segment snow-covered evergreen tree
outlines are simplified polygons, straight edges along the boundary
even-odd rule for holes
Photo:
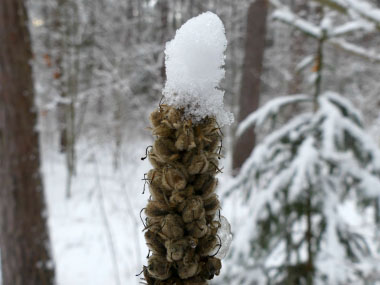
[[[270,125],[272,130],[255,149],[232,184],[224,194],[228,196],[235,196],[241,205],[238,222],[234,224],[234,239],[228,265],[230,269],[225,275],[230,284],[332,284],[380,284],[380,253],[376,229],[379,224],[380,170],[380,150],[365,131],[363,121],[357,109],[343,96],[333,92],[322,92],[323,56],[324,44],[337,42],[337,38],[354,30],[367,28],[365,20],[334,27],[331,13],[321,13],[321,22],[319,26],[294,15],[277,1],[270,1],[278,8],[273,17],[295,27],[316,40],[318,44],[316,55],[310,57],[310,62],[315,64],[310,78],[312,95],[296,95],[277,98],[249,116],[238,127],[237,136],[243,133],[250,127],[260,128]],[[302,104],[304,112],[276,127],[277,119],[283,109],[292,104]]]
[[[249,218],[241,221],[247,229],[236,228],[231,260],[237,267],[242,266],[248,269],[256,269],[235,284],[251,284],[255,280],[262,284],[262,278],[271,284],[364,284],[364,279],[373,284],[380,276],[378,268],[380,257],[374,236],[378,209],[377,199],[380,195],[380,151],[364,131],[360,114],[351,104],[338,94],[327,92],[318,97],[318,111],[301,114],[267,136],[249,158],[228,194],[244,191],[243,203],[249,205]],[[249,126],[255,125],[259,127],[265,122],[273,119],[281,108],[296,102],[307,102],[313,104],[313,96],[297,95],[275,99],[253,114],[238,128],[240,133]]]

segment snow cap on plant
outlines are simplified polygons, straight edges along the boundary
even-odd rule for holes
[[[232,113],[225,111],[223,103],[224,91],[219,88],[220,81],[224,78],[225,74],[224,63],[225,65],[225,52],[227,45],[224,26],[222,22],[218,16],[211,12],[206,12],[189,20],[179,29],[178,29],[174,38],[166,44],[165,57],[166,72],[167,80],[163,92],[167,103],[172,106],[179,108],[184,108],[185,117],[191,117],[196,123],[207,116],[214,116],[217,120],[220,126],[231,124],[233,121],[233,117]]]

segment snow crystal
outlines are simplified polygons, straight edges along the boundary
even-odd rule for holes
[[[225,77],[225,71],[223,67],[225,61],[225,57],[224,53],[227,45],[227,41],[223,24],[219,17],[211,12],[206,12],[187,21],[176,33],[174,39],[166,44],[165,57],[166,73],[167,79],[163,93],[168,104],[177,107],[185,109],[185,117],[191,116],[196,122],[207,116],[215,116],[220,125],[226,125],[233,123],[233,117],[232,113],[224,111],[223,101],[224,91],[220,90],[219,85],[220,81]]]

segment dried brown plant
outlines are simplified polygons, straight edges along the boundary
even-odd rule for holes
[[[176,285],[207,285],[214,276],[219,274],[221,267],[221,261],[213,254],[221,245],[221,241],[217,234],[220,224],[215,214],[220,210],[220,203],[216,194],[217,180],[215,176],[220,170],[217,162],[220,157],[221,139],[222,135],[215,118],[206,118],[202,121],[195,124],[189,119],[183,119],[183,111],[166,105],[160,104],[159,108],[150,115],[152,134],[157,137],[152,147],[147,149],[147,156],[153,167],[146,175],[144,179],[149,185],[149,189],[151,196],[145,209],[146,220],[145,227],[145,237],[147,245],[152,254],[148,259],[148,265],[143,268],[145,282],[149,285],[169,284]]]

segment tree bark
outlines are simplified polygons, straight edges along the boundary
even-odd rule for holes
[[[30,64],[32,57],[30,36],[27,26],[27,13],[22,0],[1,0],[0,5],[0,144],[0,179],[1,183],[0,196],[0,239],[3,285],[41,285],[54,284],[54,267],[50,253],[48,231],[46,223],[46,213],[41,176],[39,171],[40,163],[38,141],[38,134],[35,130],[36,118],[36,111],[34,107],[34,94],[32,76],[32,70]]]
[[[257,0],[250,4],[247,16],[247,24],[245,50],[245,55],[243,65],[243,70],[241,88],[240,93],[238,122],[243,121],[247,116],[258,108],[259,103],[261,79],[262,70],[265,46],[266,30],[266,23],[268,7],[268,3],[267,0]],[[255,142],[255,135],[252,129],[248,129],[235,143],[233,157],[233,167],[234,171],[238,171],[253,149]]]

